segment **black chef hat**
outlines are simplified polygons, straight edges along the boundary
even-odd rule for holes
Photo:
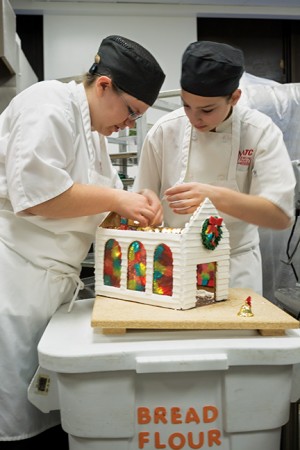
[[[181,88],[186,91],[193,94],[206,97],[210,97],[225,96],[231,94],[239,85],[239,81],[244,71],[244,57],[242,51],[227,44],[207,41],[197,41],[189,45],[185,51],[182,58]]]
[[[97,54],[96,61],[89,70],[90,74],[110,75],[114,83],[122,90],[150,106],[155,102],[165,78],[165,75],[160,66],[152,54],[139,44],[133,41],[118,35],[113,35],[105,38],[101,43]]]

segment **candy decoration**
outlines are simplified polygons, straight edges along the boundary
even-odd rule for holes
[[[252,313],[251,304],[251,298],[249,295],[245,301],[245,304],[241,307],[239,313],[238,311],[238,316],[245,317],[251,317],[255,315]]]
[[[223,233],[221,228],[223,220],[224,219],[216,216],[210,216],[209,218],[205,220],[202,227],[202,231],[201,233],[203,245],[208,249],[210,250],[214,250],[218,245],[221,239]]]
[[[120,229],[125,230],[129,228],[128,225],[128,219],[121,217],[120,220],[120,227],[119,227]]]

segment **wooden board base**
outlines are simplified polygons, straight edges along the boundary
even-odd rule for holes
[[[229,299],[223,302],[187,310],[175,310],[101,296],[96,296],[92,314],[91,324],[95,332],[100,332],[106,334],[123,334],[129,329],[197,330],[213,330],[226,329],[257,330],[263,335],[283,335],[286,329],[299,328],[299,321],[294,318],[263,297],[248,289],[236,288],[229,290]],[[240,317],[238,314],[248,296],[251,296],[253,317]]]

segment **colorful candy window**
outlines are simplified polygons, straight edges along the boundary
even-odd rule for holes
[[[121,271],[122,258],[122,254],[120,246],[115,239],[110,239],[105,243],[104,259],[105,263],[104,264],[104,284],[109,286],[120,287]]]
[[[159,244],[155,250],[153,260],[153,272],[152,289],[154,294],[172,296],[173,292],[173,257],[170,248],[164,244]],[[138,241],[134,241],[129,245],[128,252],[127,281],[127,289],[136,291],[145,292],[146,288],[146,251],[143,244]],[[104,284],[110,286],[120,288],[121,284],[121,276],[122,254],[121,248],[118,242],[114,239],[110,239],[105,243],[104,260]]]
[[[154,261],[153,284],[153,293],[157,294],[164,295],[172,296],[173,290],[173,258],[172,253],[170,249],[167,245],[163,244],[159,244],[156,248],[154,255]]]
[[[127,289],[144,292],[146,283],[146,251],[142,243],[138,241],[133,241],[130,245],[128,249],[128,268],[127,285]]]
[[[206,287],[210,288],[214,288],[215,286],[216,262],[209,262],[211,263],[206,263],[198,264],[197,267],[197,289],[205,288]]]

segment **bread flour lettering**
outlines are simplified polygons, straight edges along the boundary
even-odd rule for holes
[[[191,407],[184,411],[179,407],[171,407],[168,409],[165,407],[155,407],[152,412],[149,407],[137,407],[137,420],[138,424],[150,424],[151,422],[155,424],[166,424],[171,423],[171,424],[194,423],[198,424],[202,422],[205,423],[211,423],[215,421],[218,417],[218,408],[212,405],[207,405],[202,407],[202,414],[199,414],[195,408]]]

